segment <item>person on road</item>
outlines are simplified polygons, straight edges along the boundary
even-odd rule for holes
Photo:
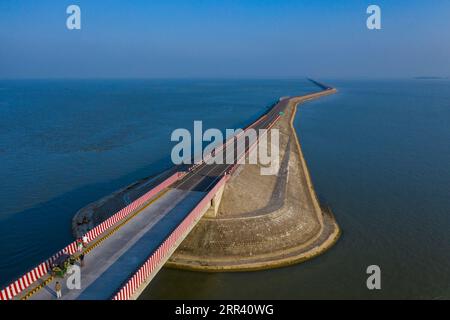
[[[86,247],[88,243],[88,238],[85,234],[82,238],[82,240],[84,247]]]
[[[62,296],[62,288],[61,284],[57,281],[55,285],[55,288],[57,299],[60,299]]]
[[[80,262],[80,266],[83,267],[84,265],[84,254],[83,253],[79,256]]]
[[[83,250],[83,242],[80,240],[78,240],[77,243],[77,248],[78,252],[82,252]]]

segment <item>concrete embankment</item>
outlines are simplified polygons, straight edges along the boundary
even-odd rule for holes
[[[316,195],[293,123],[298,104],[337,92],[333,88],[318,93],[290,99],[285,113],[274,127],[280,131],[280,167],[277,175],[265,176],[260,174],[261,165],[243,165],[236,171],[225,188],[217,213],[206,214],[182,243],[165,266],[202,271],[237,271],[267,269],[297,263],[321,254],[336,242],[340,234],[340,230],[331,212],[320,207]]]

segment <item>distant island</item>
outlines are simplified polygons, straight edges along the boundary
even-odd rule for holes
[[[414,77],[414,79],[419,80],[439,80],[448,79],[448,77],[431,76],[421,76],[417,77]]]

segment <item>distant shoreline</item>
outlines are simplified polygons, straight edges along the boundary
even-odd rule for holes
[[[419,77],[415,77],[412,79],[419,80],[447,80],[450,78],[448,77],[429,76],[421,76]]]

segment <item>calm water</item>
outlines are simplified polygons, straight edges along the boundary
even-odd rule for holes
[[[323,256],[297,266],[261,272],[225,274],[208,274],[169,270],[162,270],[144,293],[144,298],[450,298],[450,81],[327,81],[340,89],[340,94],[304,105],[300,110],[296,124],[301,136],[303,148],[319,196],[331,206],[344,232],[337,245]],[[153,174],[169,166],[170,132],[177,127],[191,127],[193,120],[203,119],[205,127],[240,127],[255,118],[279,96],[298,94],[318,89],[303,80],[277,81],[34,81],[0,82],[0,175],[3,179],[0,188],[0,286],[71,241],[70,220],[76,211],[88,203],[144,176]],[[378,264],[382,271],[382,291],[370,292],[365,287],[365,268],[371,264]]]
[[[204,120],[204,127],[231,128],[241,127],[253,120],[280,96],[318,89],[305,80],[279,81],[171,81],[142,80],[130,81],[99,81],[0,81],[0,176],[2,180],[0,187],[0,286],[4,285],[72,241],[71,230],[71,220],[76,211],[91,202],[143,177],[157,173],[170,166],[170,133],[177,128],[192,128],[194,120]]]
[[[337,245],[324,255],[303,264],[285,268],[260,272],[225,274],[206,274],[168,270],[163,270],[149,286],[142,298],[284,298],[288,299],[335,298],[411,298],[450,299],[450,81],[347,81],[327,80],[341,90],[337,95],[306,104],[300,110],[296,124],[319,197],[331,206],[344,233]],[[372,264],[380,265],[382,274],[382,290],[374,293],[366,289],[366,267]]]

